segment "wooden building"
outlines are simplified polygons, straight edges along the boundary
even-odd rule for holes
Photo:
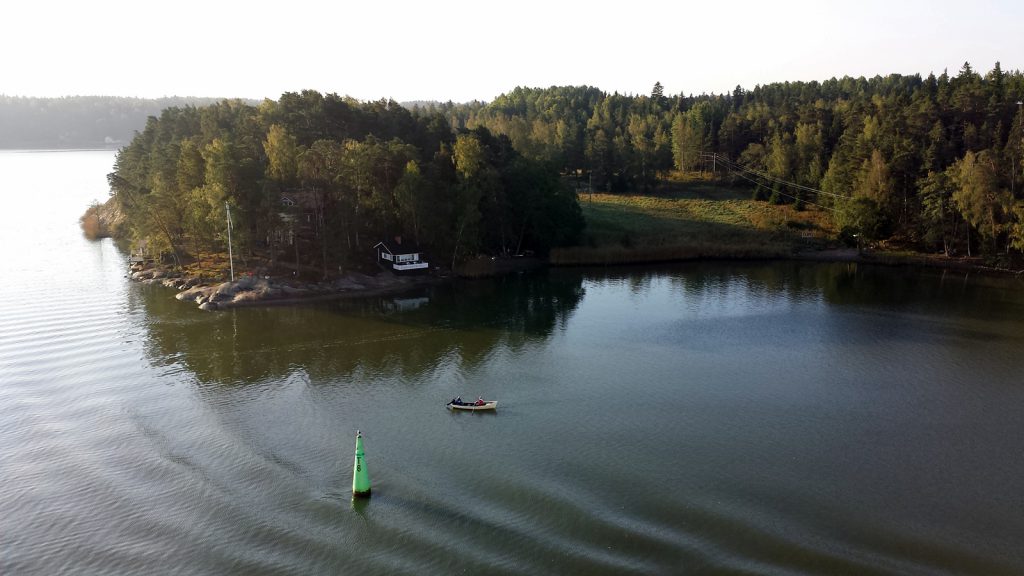
[[[374,247],[377,253],[377,260],[380,265],[397,273],[422,272],[429,270],[429,263],[424,260],[422,251],[415,244],[408,242],[403,242],[400,236],[392,240],[379,242]]]

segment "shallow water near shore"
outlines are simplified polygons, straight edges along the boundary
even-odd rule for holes
[[[398,296],[207,312],[173,299],[174,290],[128,282],[125,256],[111,242],[82,239],[76,220],[92,199],[105,200],[111,152],[0,153],[0,194],[13,217],[0,231],[5,273],[0,294],[0,574],[436,574],[463,573],[543,574],[1024,574],[1024,502],[1021,498],[1020,414],[1024,413],[1024,291],[1019,281],[953,272],[812,263],[694,263],[639,269],[563,269],[426,288]],[[363,502],[350,498],[356,429],[363,433],[373,496]],[[452,413],[443,406],[455,395],[498,399],[496,413]]]

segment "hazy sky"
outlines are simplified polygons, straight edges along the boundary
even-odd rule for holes
[[[363,100],[391,97],[397,100],[488,100],[517,86],[586,85],[623,93],[649,93],[656,80],[664,84],[665,94],[718,92],[772,82],[897,73],[957,72],[966,60],[983,73],[1000,61],[1004,70],[1024,69],[1024,3],[1019,0],[846,0],[615,1],[561,2],[557,0],[516,0],[504,2],[438,0],[276,1],[177,0],[170,2],[103,0],[17,0],[0,8],[0,94],[28,96],[104,95],[153,97],[177,95],[276,99],[283,92],[310,89],[347,95]]]

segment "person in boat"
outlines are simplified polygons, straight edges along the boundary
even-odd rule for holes
[[[475,405],[477,406],[481,406],[485,404],[485,401],[481,398],[483,397],[478,396],[477,400],[475,401]]]
[[[460,395],[453,400],[453,404],[456,405],[462,406],[464,403],[462,399]]]

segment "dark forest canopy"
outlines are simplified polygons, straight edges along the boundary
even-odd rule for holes
[[[305,90],[254,106],[229,99],[210,106],[169,108],[149,120],[143,130],[119,153],[110,180],[114,202],[127,217],[127,234],[153,252],[172,254],[179,263],[188,254],[224,250],[226,209],[233,215],[236,254],[268,256],[271,262],[316,266],[326,276],[338,268],[367,260],[376,242],[398,236],[427,247],[436,263],[457,261],[476,254],[513,254],[575,243],[584,224],[575,195],[550,163],[518,154],[506,136],[494,135],[484,128],[454,132],[445,118],[437,114],[416,114],[392,101],[361,102],[331,94]]]
[[[955,75],[896,75],[770,84],[719,95],[666,95],[657,83],[649,95],[610,94],[589,86],[517,88],[486,103],[417,103],[403,108],[392,101],[363,102],[308,90],[254,106],[231,100],[200,108],[171,108],[154,118],[119,156],[112,188],[132,218],[135,236],[163,249],[181,252],[222,244],[224,201],[237,210],[241,240],[250,252],[265,247],[283,255],[295,218],[280,210],[281,195],[299,198],[313,227],[298,259],[318,258],[323,268],[350,261],[378,239],[395,233],[418,240],[446,258],[546,249],[578,240],[581,224],[576,197],[559,184],[567,176],[612,193],[652,191],[670,172],[709,169],[712,153],[719,176],[751,188],[755,199],[828,211],[843,234],[875,239],[894,238],[923,250],[962,254],[1007,255],[1024,250],[1024,74],[1003,71],[998,64],[983,75],[966,63]]]
[[[219,99],[175,97],[148,99],[102,96],[75,96],[58,98],[17,97],[0,95],[0,149],[50,149],[119,147],[128,143],[137,131],[143,128],[149,116],[159,115],[160,111],[168,107],[192,105],[206,105],[214,103]]]

